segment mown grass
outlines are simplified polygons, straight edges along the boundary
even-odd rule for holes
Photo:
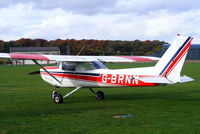
[[[53,87],[42,81],[39,75],[34,75],[30,76],[26,73],[38,70],[38,66],[0,66],[0,129],[0,133],[5,134],[9,134],[13,133],[18,134],[62,134],[60,133],[69,134],[131,134],[135,133],[140,134],[185,134],[200,133],[200,81],[199,77],[200,71],[200,64],[196,63],[186,63],[183,70],[183,74],[190,76],[196,80],[192,82],[168,86],[152,87],[138,87],[116,88],[102,88],[106,95],[106,99],[103,101],[97,101],[92,93],[88,90],[83,89],[75,93],[65,100],[63,104],[55,104],[50,97]],[[107,64],[111,68],[116,68],[145,66],[154,65],[152,64]],[[131,118],[115,119],[111,117],[115,115],[123,115],[126,114],[132,114]],[[65,88],[62,92],[67,91]]]

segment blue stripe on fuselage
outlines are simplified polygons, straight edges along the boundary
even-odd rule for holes
[[[63,74],[69,74],[78,75],[91,76],[99,77],[100,75],[101,74],[93,73],[85,73],[71,72],[56,72],[50,71],[50,73],[54,73]],[[46,71],[42,71],[40,72],[44,72]]]

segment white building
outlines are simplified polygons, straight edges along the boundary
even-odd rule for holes
[[[53,55],[60,55],[60,49],[57,47],[10,47],[10,53],[16,53],[31,54],[38,54]],[[30,60],[19,60],[13,59],[12,62],[13,65],[21,65],[34,64],[34,62]],[[38,63],[43,64],[54,64],[57,62],[53,61],[46,61],[38,60],[37,59]]]

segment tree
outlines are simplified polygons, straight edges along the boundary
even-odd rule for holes
[[[67,54],[70,48],[70,54],[73,55],[77,55],[80,50],[84,47],[84,48],[80,54],[81,55],[117,55],[115,54],[124,55],[132,55],[130,54],[137,55],[149,55],[159,50],[165,42],[156,40],[152,41],[148,40],[144,41],[137,40],[133,41],[123,41],[117,40],[113,41],[107,40],[88,40],[84,39],[80,40],[70,39],[63,40],[59,39],[53,40],[48,41],[43,39],[33,39],[35,40],[23,38],[15,41],[3,42],[5,41],[0,41],[0,51],[3,52],[10,52],[9,48],[12,47],[59,47],[61,54]]]

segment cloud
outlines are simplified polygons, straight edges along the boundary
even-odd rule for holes
[[[63,39],[70,38],[81,39],[126,40],[133,40],[137,39],[144,40],[148,39],[152,40],[157,39],[167,41],[171,41],[178,32],[184,35],[190,35],[196,37],[196,42],[200,42],[198,38],[200,31],[199,24],[200,26],[200,10],[195,8],[183,7],[180,6],[181,2],[173,3],[169,0],[169,3],[162,1],[152,0],[151,3],[147,1],[146,2],[137,0],[134,1],[130,0],[116,0],[114,3],[109,0],[103,2],[99,0],[95,0],[89,3],[89,0],[84,1],[78,0],[68,0],[67,2],[63,0],[59,1],[43,0],[37,4],[34,0],[26,2],[25,0],[15,1],[8,0],[8,3],[4,2],[4,7],[0,8],[0,40],[15,40],[21,38],[42,38],[50,40],[59,38]],[[191,6],[189,2],[187,6]]]
[[[171,0],[135,0],[118,0],[117,4],[110,10],[110,12],[115,13],[132,13],[145,14],[149,14],[147,13],[163,10],[167,10],[171,12],[177,13],[193,9],[199,9],[199,6],[198,6],[200,3],[198,0],[190,0],[190,2],[187,1],[189,0],[175,0],[177,1]]]
[[[143,28],[142,31],[139,25],[144,25],[144,23],[140,21],[141,18],[131,14],[120,14],[112,15],[100,14],[93,16],[84,15],[80,14],[75,14],[69,13],[64,10],[59,8],[51,10],[35,9],[31,4],[27,5],[21,4],[17,4],[17,5],[6,8],[0,10],[0,14],[2,17],[0,20],[0,26],[3,30],[0,34],[0,38],[5,40],[16,39],[24,37],[29,38],[40,38],[53,39],[60,38],[64,39],[69,38],[84,39],[82,38],[91,39],[100,39],[129,40],[135,37],[139,38],[142,34]],[[17,11],[17,15],[12,15],[16,13]]]
[[[104,12],[104,10],[107,10],[116,4],[117,0],[113,1],[109,0],[56,0],[58,1],[52,0],[39,0],[41,1],[35,0],[7,0],[5,1],[0,1],[0,7],[6,7],[15,5],[20,4],[29,4],[31,3],[34,7],[35,8],[45,10],[52,10],[57,8],[61,8],[61,9],[71,13],[81,14],[90,15],[98,14],[99,13]]]
[[[200,24],[200,10],[191,10],[193,11],[180,12],[182,13],[174,14],[170,13],[165,11],[157,12],[158,15],[153,15],[147,20],[147,24],[148,28],[146,30],[145,36],[153,38],[159,37],[165,40],[169,40],[169,37],[176,34],[180,33],[180,34],[193,36],[197,39],[193,40],[195,41],[199,40],[200,32],[200,28],[198,27]],[[194,13],[195,11],[195,15]]]
[[[51,0],[39,0],[41,1],[35,0],[8,0],[4,1],[0,1],[0,7],[5,7],[18,4],[27,4],[32,3],[33,6],[38,9],[51,10],[58,8],[62,8],[61,9],[71,13],[90,15],[101,14],[101,13],[108,14],[130,13],[143,14],[147,14],[151,12],[162,10],[167,10],[171,12],[179,12],[186,11],[192,9],[199,9],[199,7],[200,1],[196,0],[190,0],[188,3],[188,0],[175,0],[177,1],[171,0],[150,0],[152,1],[146,0],[113,0],[115,1],[107,0],[57,0],[59,1]]]

